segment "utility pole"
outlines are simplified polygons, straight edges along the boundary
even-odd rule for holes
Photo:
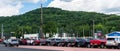
[[[39,37],[44,38],[43,27],[43,13],[42,2],[41,5],[41,21],[40,28],[40,32],[41,36]]]
[[[84,27],[83,30],[83,38],[85,38],[84,31]]]
[[[94,25],[94,19],[93,21],[93,36],[95,39],[95,31],[94,28],[95,30]]]
[[[3,25],[2,23],[1,34],[1,39],[3,39],[3,35],[4,31],[3,33],[4,29],[3,31]]]

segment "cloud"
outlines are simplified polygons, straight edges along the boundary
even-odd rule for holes
[[[110,1],[106,0],[54,0],[47,6],[49,7],[53,7],[62,8],[64,10],[77,11],[82,11],[95,12],[103,13],[110,14],[116,14],[120,13],[120,2],[119,4],[120,0],[108,0]]]
[[[0,16],[9,16],[21,14],[18,12],[20,12],[20,8],[21,9],[25,6],[22,4],[28,2],[31,3],[35,3],[35,4],[41,1],[39,0],[0,0]]]

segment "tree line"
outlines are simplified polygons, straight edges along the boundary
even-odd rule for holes
[[[63,10],[58,8],[46,7],[48,8],[43,8],[43,30],[45,34],[48,33],[53,34],[58,32],[61,33],[75,34],[76,35],[83,36],[83,29],[84,31],[84,35],[87,36],[92,36],[93,32],[92,33],[93,27],[93,22],[94,20],[94,24],[95,32],[101,31],[103,35],[114,31],[120,31],[120,25],[119,27],[120,20],[120,16],[112,14],[111,15],[107,15],[102,13],[89,12],[77,11],[71,11]],[[24,34],[35,33],[39,33],[40,31],[39,32],[40,26],[40,22],[41,18],[40,20],[41,13],[40,12],[40,8],[33,10],[24,14],[12,16],[3,17],[2,15],[0,18],[0,27],[3,23],[4,27],[4,33],[8,35],[18,36],[18,37]],[[10,33],[13,32],[15,33]]]

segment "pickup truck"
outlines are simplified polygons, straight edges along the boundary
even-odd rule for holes
[[[9,46],[10,47],[17,46],[18,48],[19,44],[19,41],[16,39],[7,39],[9,40],[4,40],[3,43],[5,46],[5,47]]]
[[[69,48],[69,46],[73,46],[80,47],[85,45],[85,40],[81,38],[71,38],[73,39],[69,39],[69,41],[67,45]]]
[[[59,38],[51,38],[47,39],[47,41],[48,47],[49,45],[54,46],[59,46],[61,42],[61,39]]]
[[[93,39],[95,40],[90,40],[90,43],[91,47],[97,47],[104,48],[106,45],[106,39]]]
[[[20,39],[19,41],[20,45],[27,45],[27,40],[25,39]]]

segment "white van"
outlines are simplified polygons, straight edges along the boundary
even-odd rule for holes
[[[113,32],[111,33],[106,35],[106,40],[107,38],[106,45],[108,47],[116,47],[120,49],[120,32]]]

